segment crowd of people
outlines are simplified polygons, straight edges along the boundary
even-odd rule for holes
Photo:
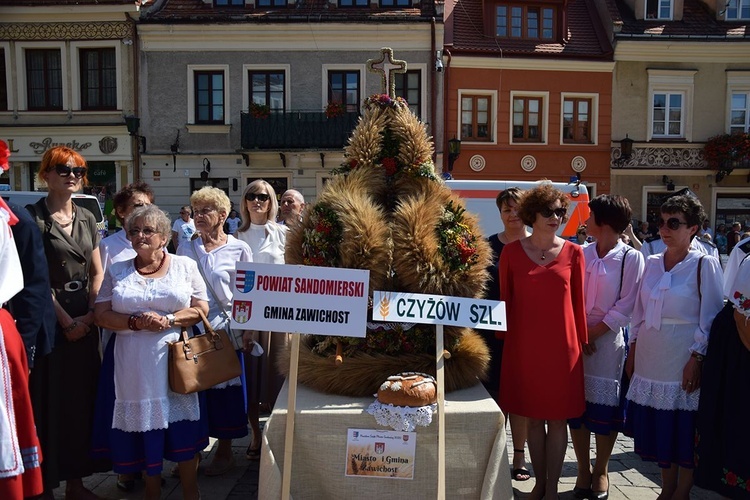
[[[630,223],[632,215],[628,200],[617,195],[600,195],[589,202],[590,216],[572,242],[555,235],[569,213],[567,196],[547,182],[524,193],[504,191],[496,199],[505,230],[488,238],[499,261],[489,269],[493,279],[486,297],[506,302],[508,330],[489,343],[493,353],[491,373],[500,379],[485,383],[510,420],[514,452],[511,477],[521,482],[533,475],[525,466],[524,443],[526,439],[536,481],[530,499],[558,499],[558,485],[567,443],[568,427],[577,459],[575,498],[601,500],[609,498],[608,462],[619,432],[634,438],[635,451],[643,460],[656,462],[661,470],[661,499],[688,499],[694,483],[730,498],[750,498],[750,461],[746,453],[750,440],[736,432],[749,416],[750,330],[746,322],[750,316],[750,237],[736,241],[724,271],[716,247],[698,233],[709,234],[706,214],[699,200],[690,192],[677,193],[662,204],[657,222],[659,237],[645,236],[646,224],[636,236]],[[596,460],[592,463],[590,453],[592,432],[595,437]]]
[[[143,479],[146,499],[161,497],[163,460],[177,463],[169,473],[180,477],[183,499],[199,499],[197,467],[210,436],[219,441],[206,475],[220,476],[235,466],[231,441],[251,434],[246,459],[260,459],[260,411],[271,409],[284,381],[274,366],[289,337],[283,332],[231,331],[229,315],[236,261],[283,264],[288,230],[302,219],[305,198],[295,189],[278,196],[270,184],[260,179],[246,185],[237,210],[223,190],[208,186],[195,191],[174,222],[157,206],[153,190],[141,180],[126,186],[113,197],[115,214],[124,229],[100,241],[92,214],[71,201],[87,181],[86,159],[64,145],[46,151],[37,176],[48,186],[48,195],[27,208],[0,204],[0,301],[11,311],[0,310],[0,410],[0,499],[53,498],[52,491],[66,481],[66,498],[95,499],[82,480],[95,472],[115,470],[120,490],[130,491]],[[576,498],[607,500],[609,493],[608,463],[619,432],[634,437],[636,453],[661,467],[661,498],[687,499],[694,482],[731,498],[750,498],[750,437],[738,431],[750,415],[747,381],[750,375],[750,238],[725,237],[733,249],[723,270],[714,245],[703,244],[711,232],[700,200],[687,191],[665,200],[656,221],[660,238],[632,229],[630,203],[619,195],[601,195],[590,201],[590,217],[574,242],[557,236],[567,218],[569,199],[549,182],[524,192],[512,187],[496,197],[504,230],[488,239],[495,253],[486,297],[506,302],[508,332],[483,332],[493,355],[487,388],[509,418],[513,443],[512,479],[520,482],[536,476],[530,499],[557,499],[569,428],[577,459]],[[199,393],[181,395],[170,390],[167,375],[167,345],[185,328],[197,333],[205,328],[205,324],[230,332],[243,374]],[[592,432],[595,440],[596,461],[589,456]],[[532,471],[526,465],[525,444],[529,447]]]
[[[285,333],[244,331],[231,333],[243,375],[198,393],[180,394],[170,391],[167,374],[167,343],[177,340],[183,327],[199,334],[205,323],[231,332],[229,317],[236,261],[284,264],[285,237],[289,227],[300,220],[305,200],[296,189],[281,195],[282,213],[277,221],[279,202],[272,186],[261,180],[250,183],[243,192],[239,210],[234,210],[228,196],[215,186],[195,191],[174,222],[157,206],[153,190],[141,180],[128,185],[114,195],[114,214],[124,229],[100,240],[93,215],[71,201],[87,182],[87,162],[77,151],[61,146],[46,151],[37,176],[48,188],[47,196],[26,207],[0,205],[0,302],[9,306],[0,313],[0,380],[4,394],[13,394],[0,408],[0,498],[12,500],[31,497],[54,498],[52,491],[64,480],[66,498],[85,500],[99,498],[84,486],[83,479],[94,473],[115,470],[119,489],[130,492],[141,478],[145,483],[145,498],[161,498],[163,460],[177,463],[170,473],[180,477],[183,499],[198,499],[197,465],[210,436],[219,442],[212,462],[204,471],[206,475],[222,475],[234,467],[231,440],[253,434],[246,458],[256,461],[260,456],[259,411],[272,408],[283,381],[273,364],[288,339]]]

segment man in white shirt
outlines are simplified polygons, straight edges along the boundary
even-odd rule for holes
[[[290,188],[289,190],[285,191],[280,200],[280,214],[277,222],[280,224],[289,225],[302,219],[302,212],[305,206],[304,196],[298,191]]]
[[[172,230],[172,242],[176,253],[179,244],[188,243],[191,241],[192,236],[195,232],[195,226],[192,217],[192,210],[190,206],[183,206],[180,210],[180,217],[173,223]]]

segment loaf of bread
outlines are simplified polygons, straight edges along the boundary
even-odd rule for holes
[[[378,391],[377,396],[378,401],[382,404],[391,404],[395,406],[406,406],[415,407],[424,406],[435,403],[437,391],[436,382],[434,378],[428,374],[413,372],[405,372],[390,377],[381,385]]]

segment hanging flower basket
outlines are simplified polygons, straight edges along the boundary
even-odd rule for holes
[[[254,118],[261,119],[267,119],[270,115],[270,106],[266,105],[254,103],[250,103],[250,113]]]
[[[746,133],[736,133],[732,134],[724,134],[711,137],[707,142],[703,150],[703,155],[710,168],[717,170],[717,181],[719,181],[732,172],[735,168],[742,167],[750,162],[750,134]]]
[[[342,103],[336,101],[332,101],[327,104],[325,109],[325,113],[327,118],[333,118],[345,115],[345,110]]]

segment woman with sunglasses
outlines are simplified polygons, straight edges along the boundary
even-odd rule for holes
[[[200,237],[180,246],[177,253],[195,260],[207,285],[209,308],[208,318],[213,328],[226,330],[229,334],[233,334],[229,324],[229,317],[231,313],[236,262],[252,262],[252,252],[247,244],[224,232],[224,224],[230,209],[230,200],[221,189],[206,186],[196,191],[190,197],[196,229]],[[210,436],[218,439],[218,446],[212,462],[205,470],[206,476],[219,476],[231,470],[235,464],[232,451],[232,440],[247,437],[247,413],[245,405],[244,375],[217,385],[205,391],[206,398],[205,406]],[[244,367],[242,353],[238,351],[243,371]]]
[[[634,437],[635,451],[643,460],[656,461],[661,469],[662,489],[660,498],[688,498],[693,483],[695,424],[700,394],[701,370],[708,342],[711,323],[723,305],[721,265],[716,258],[691,249],[690,245],[706,215],[699,201],[689,194],[670,197],[660,208],[660,215],[657,221],[661,237],[666,245],[666,251],[647,258],[634,310],[630,335],[630,348],[625,370],[631,378],[627,398],[625,433]]]
[[[509,413],[528,417],[528,445],[536,482],[529,499],[558,499],[558,484],[567,445],[567,419],[580,416],[585,410],[582,353],[581,345],[588,343],[584,296],[584,280],[585,264],[582,247],[557,236],[557,232],[565,221],[569,202],[565,194],[546,181],[523,194],[517,212],[524,224],[532,227],[532,235],[505,245],[500,258],[499,273],[502,299],[506,304],[508,330],[505,337],[500,383],[500,406]]]
[[[586,410],[582,417],[569,420],[572,440],[578,463],[578,472],[574,492],[575,498],[588,498],[596,500],[607,500],[609,491],[608,464],[616,439],[624,420],[624,391],[621,386],[626,348],[625,329],[630,322],[644,264],[643,256],[620,240],[621,234],[630,223],[631,210],[627,199],[617,195],[600,195],[589,203],[591,214],[586,223],[587,232],[595,241],[583,249],[586,261],[585,294],[589,342],[584,347],[584,376],[586,400]],[[592,471],[590,457],[591,432],[595,433],[596,460]]]
[[[178,394],[170,390],[168,380],[168,343],[178,340],[181,327],[190,327],[201,320],[197,308],[205,314],[208,310],[206,286],[193,260],[166,252],[165,248],[170,240],[170,219],[154,204],[136,208],[125,220],[125,228],[136,255],[133,259],[109,265],[95,308],[97,324],[117,332],[114,353],[115,406],[109,436],[114,471],[119,474],[146,474],[145,499],[158,499],[161,495],[161,473],[164,459],[178,463],[183,499],[194,500],[199,498],[197,479],[198,454],[208,443],[207,429],[201,417],[198,394]]]
[[[109,470],[109,464],[92,460],[90,454],[95,400],[100,366],[98,331],[94,325],[94,303],[103,278],[96,221],[92,213],[72,203],[72,195],[81,190],[86,183],[86,160],[71,148],[60,146],[49,149],[44,155],[37,176],[48,188],[48,195],[27,207],[42,231],[58,328],[54,349],[49,355],[40,359],[31,373],[31,387],[44,459],[43,468],[46,496],[52,499],[52,490],[66,480],[66,496],[70,498],[92,499],[98,497],[84,487],[82,478],[96,472]]]
[[[266,181],[259,179],[250,183],[243,192],[240,211],[243,222],[237,232],[236,237],[250,246],[254,262],[277,264],[284,264],[286,237],[288,227],[275,223],[279,207],[274,188]],[[259,423],[259,405],[263,405],[268,409],[272,408],[284,380],[275,368],[276,358],[287,342],[287,334],[270,332],[248,332],[244,338],[246,352],[250,352],[252,343],[257,342],[265,352],[259,357],[249,355],[245,357],[248,376],[248,416],[252,431],[252,439],[246,453],[248,459],[257,460],[260,456],[261,435]]]

